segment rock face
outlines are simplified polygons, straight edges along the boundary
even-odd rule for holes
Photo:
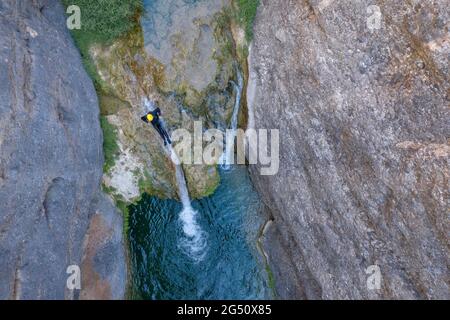
[[[182,0],[170,0],[168,1],[155,1],[147,6],[147,18],[143,19],[144,38],[147,52],[165,66],[167,80],[172,83],[171,87],[179,86],[185,83],[184,87],[189,87],[198,92],[202,91],[215,80],[218,70],[218,64],[213,55],[220,50],[214,37],[214,28],[212,22],[214,15],[221,11],[230,1],[224,0],[198,1],[187,2]]]
[[[110,201],[100,191],[103,158],[102,149],[102,133],[100,128],[97,97],[91,81],[84,70],[78,53],[67,30],[63,8],[57,0],[28,1],[2,0],[0,6],[0,149],[0,299],[64,299],[77,298],[80,292],[67,290],[67,266],[80,265],[82,284],[90,287],[101,286],[106,289],[99,295],[85,293],[88,298],[120,298],[124,296],[126,273],[121,218]],[[83,265],[88,264],[89,271],[81,265],[84,255]],[[87,263],[91,257],[94,263]]]
[[[100,299],[106,300],[111,299],[123,299],[125,296],[126,270],[126,258],[125,254],[122,234],[123,220],[113,203],[107,196],[100,197],[96,205],[97,210],[90,220],[89,228],[84,241],[82,263],[81,267],[82,273],[80,298],[85,300]]]
[[[173,0],[167,1],[160,0],[145,3],[145,12],[141,18],[141,25],[109,45],[93,45],[89,51],[102,81],[100,91],[101,113],[117,131],[117,141],[120,150],[111,169],[105,173],[104,182],[114,197],[130,203],[135,202],[144,192],[164,198],[177,198],[177,191],[174,167],[160,137],[152,127],[141,121],[140,117],[148,111],[145,105],[146,100],[158,100],[169,134],[180,128],[193,132],[194,121],[202,121],[204,128],[228,128],[236,96],[231,81],[236,78],[237,52],[242,44],[234,39],[231,24],[231,4],[230,0],[193,1]],[[185,164],[183,166],[191,198],[201,198],[209,195],[217,188],[220,178],[215,166]],[[113,100],[123,102],[115,104]]]
[[[280,172],[274,176],[260,176],[258,165],[252,168],[253,178],[275,220],[263,238],[276,281],[276,288],[280,298],[446,298],[450,298],[448,277],[449,273],[449,134],[449,14],[447,1],[377,1],[378,7],[371,7],[372,1],[278,1],[262,0],[256,21],[254,42],[250,58],[250,82],[248,87],[249,123],[258,128],[280,128]],[[380,290],[366,285],[376,267],[366,275],[366,268],[377,264],[382,274]]]

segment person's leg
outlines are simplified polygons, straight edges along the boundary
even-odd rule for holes
[[[155,124],[153,124],[154,127],[157,131],[163,140],[166,145],[166,143],[164,133],[159,123]]]
[[[161,133],[163,136],[164,141],[170,144],[171,144],[170,136],[169,135],[162,123],[159,123],[159,128],[161,132]]]
[[[164,128],[162,128],[163,131],[168,143],[170,144],[172,143],[169,135],[166,129]]]
[[[160,127],[159,125],[165,144],[166,142],[170,144],[171,144],[171,141],[169,136],[165,128],[160,124]]]

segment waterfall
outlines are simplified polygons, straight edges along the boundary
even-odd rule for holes
[[[237,129],[237,125],[239,112],[241,98],[242,94],[243,86],[243,77],[240,71],[238,71],[237,74],[238,80],[238,84],[237,84],[233,82],[236,92],[236,97],[235,104],[231,121],[231,127],[232,131]]]
[[[146,97],[144,97],[142,101],[143,101],[142,106],[143,106],[143,110],[145,113],[152,112],[155,108],[156,110],[156,106],[154,102],[150,100]]]
[[[234,141],[236,136],[236,132],[238,123],[238,118],[240,106],[243,87],[244,82],[242,74],[239,69],[237,72],[238,83],[233,82],[234,87],[236,91],[236,98],[232,116],[230,130],[227,130],[227,139],[226,144],[225,157],[222,161],[222,168],[226,170],[230,170],[230,164],[234,164]]]
[[[198,262],[202,260],[206,253],[205,249],[207,245],[205,233],[197,223],[196,219],[197,213],[192,206],[188,191],[183,169],[180,163],[178,156],[172,146],[168,144],[168,149],[170,152],[170,156],[175,166],[177,183],[179,190],[179,194],[183,207],[182,211],[179,213],[179,217],[182,224],[184,236],[180,243],[181,248],[193,259]]]
[[[183,208],[179,215],[183,230],[184,236],[181,240],[180,245],[183,250],[193,259],[198,262],[202,260],[206,253],[206,237],[205,233],[197,223],[196,219],[197,213],[192,207],[183,169],[178,156],[172,146],[168,144],[166,151],[167,150],[176,170],[176,177],[181,203],[182,201]],[[143,105],[146,112],[153,111],[156,107],[154,103],[145,97],[143,100]],[[164,120],[160,116],[160,121],[164,127],[165,125]]]

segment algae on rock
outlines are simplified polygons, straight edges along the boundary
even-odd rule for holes
[[[164,29],[164,21],[160,22],[163,33],[148,28],[149,15],[154,14],[153,10],[140,13],[140,23],[112,42],[90,43],[88,47],[88,59],[94,67],[103,125],[108,147],[105,153],[107,160],[103,182],[115,199],[127,203],[136,202],[144,192],[164,198],[177,198],[177,192],[174,167],[156,131],[139,119],[146,111],[144,99],[158,100],[169,132],[179,128],[192,129],[194,121],[202,121],[206,128],[227,129],[233,110],[235,95],[231,81],[235,79],[237,67],[246,61],[247,41],[244,30],[238,21],[237,6],[230,1],[217,0],[187,4],[174,0],[181,6],[172,6],[164,2],[158,2],[154,12],[165,12],[172,16],[171,25]],[[216,166],[206,165],[183,165],[189,191],[193,198],[199,198],[212,194],[221,180]]]

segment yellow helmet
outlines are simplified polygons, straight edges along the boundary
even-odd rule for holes
[[[153,121],[154,118],[152,114],[147,114],[147,116],[146,117],[149,122]]]

